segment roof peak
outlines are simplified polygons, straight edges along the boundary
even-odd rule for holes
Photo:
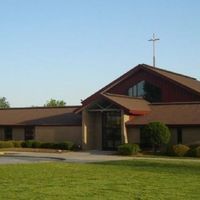
[[[158,67],[154,67],[150,65],[144,64],[145,63],[138,65],[141,66],[153,69],[153,70],[157,70],[169,73],[180,76],[191,79],[198,81],[196,78],[182,74],[168,70]]]

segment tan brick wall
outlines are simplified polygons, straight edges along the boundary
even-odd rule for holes
[[[177,129],[175,128],[170,128],[169,131],[170,129],[171,137],[169,143],[171,145],[177,144]]]
[[[101,113],[99,112],[89,112],[86,110],[84,110],[82,114],[82,137],[83,141],[82,143],[83,149],[101,149],[102,147],[102,126]]]
[[[85,150],[89,149],[93,149],[94,147],[94,133],[95,127],[94,129],[95,121],[95,116],[94,118],[95,114],[96,113],[91,113],[86,110],[85,109],[82,113],[82,148]]]
[[[128,142],[129,143],[140,143],[140,128],[135,127],[135,128],[130,127],[132,128],[127,128]]]
[[[187,128],[182,128],[182,134],[183,144],[191,144],[199,141],[200,144],[200,127],[189,127]]]
[[[24,140],[24,128],[13,128],[12,131],[13,136],[13,140]]]
[[[37,126],[35,129],[35,140],[37,140],[43,142],[58,142],[67,141],[71,141],[77,144],[81,144],[81,127],[79,126],[61,126],[57,127],[53,126],[47,126],[41,127],[43,126]]]

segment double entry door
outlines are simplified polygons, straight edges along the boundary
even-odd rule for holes
[[[105,150],[117,150],[117,148],[121,143],[121,112],[119,111],[108,111],[102,113],[102,149]]]

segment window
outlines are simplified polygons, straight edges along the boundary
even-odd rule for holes
[[[25,127],[25,132],[24,139],[27,140],[34,140],[34,127]]]
[[[143,131],[144,129],[144,127],[141,127],[140,130],[140,144],[141,148],[147,150],[152,149],[152,144],[150,136]]]
[[[137,84],[130,88],[129,87],[128,94],[129,96],[140,97],[144,95],[144,85],[145,81],[142,81],[138,83]]]
[[[5,127],[4,130],[4,140],[12,140],[12,128],[10,127]]]
[[[144,81],[141,81],[134,85],[130,88],[128,90],[128,95],[134,97],[142,97],[148,101],[151,102],[160,102],[161,100],[161,89],[158,87],[148,82],[143,80]]]
[[[144,96],[145,94],[144,88],[145,82],[146,81],[142,81],[138,83],[137,86],[137,96]]]
[[[182,144],[182,128],[177,128],[177,144]]]

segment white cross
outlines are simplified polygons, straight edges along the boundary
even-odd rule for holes
[[[157,38],[155,38],[155,34],[153,32],[153,36],[152,39],[151,39],[147,41],[152,41],[153,43],[153,65],[155,68],[155,42],[161,39]]]

